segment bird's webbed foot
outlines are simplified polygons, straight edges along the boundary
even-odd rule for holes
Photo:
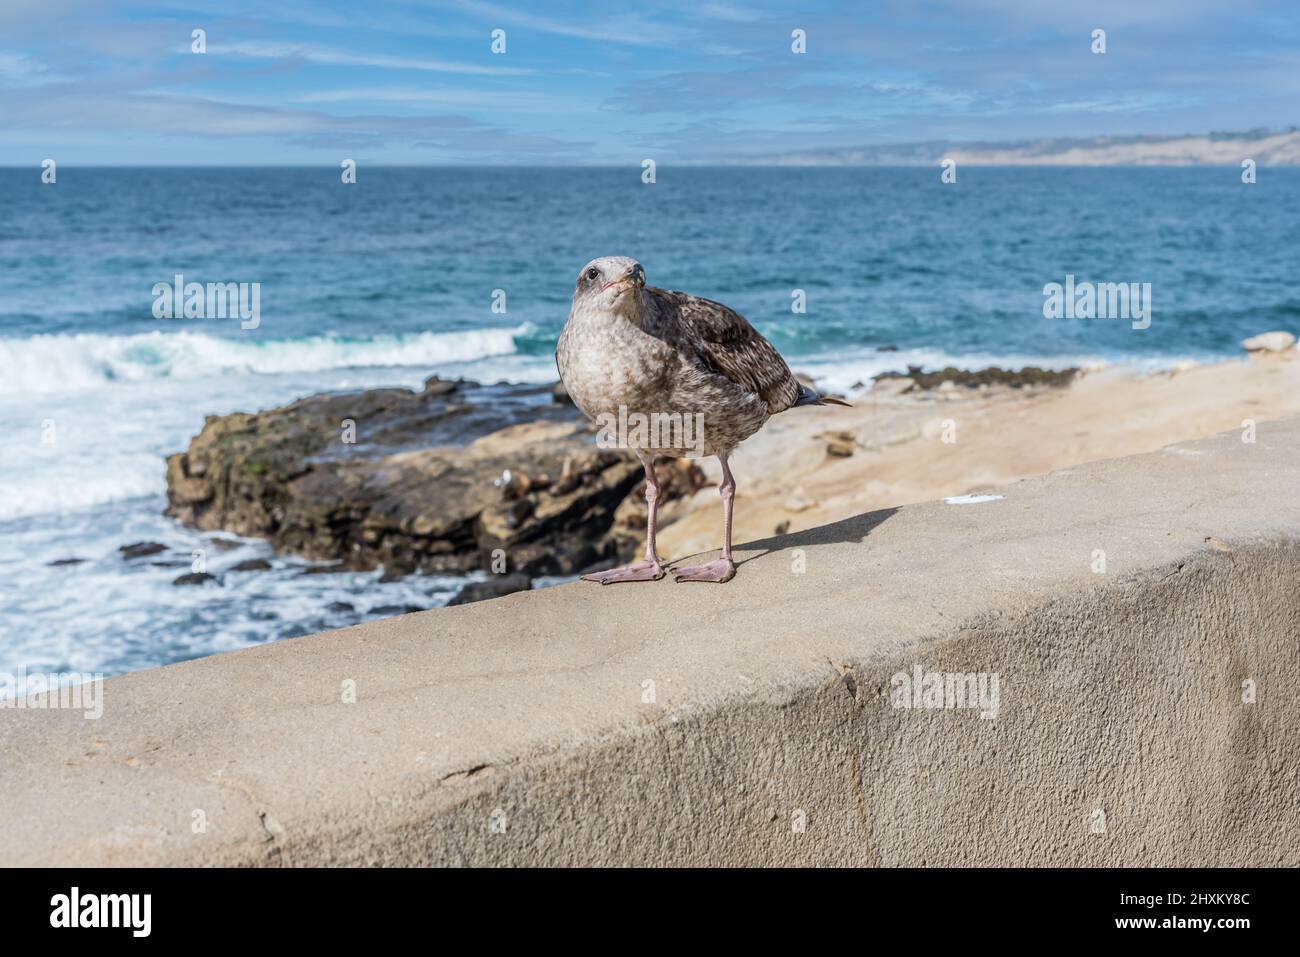
[[[729,558],[718,558],[711,562],[672,569],[676,582],[684,582],[688,581],[722,583],[731,580],[735,574],[735,565]]]
[[[661,564],[657,560],[645,559],[634,564],[620,568],[610,569],[581,576],[583,580],[596,582],[602,585],[625,582],[650,581],[658,580],[664,576],[665,572]]]

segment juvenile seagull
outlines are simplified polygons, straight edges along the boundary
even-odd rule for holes
[[[586,264],[579,274],[568,319],[557,344],[557,367],[568,394],[587,417],[606,427],[641,416],[650,421],[700,423],[702,430],[632,430],[618,439],[637,454],[645,470],[648,513],[645,559],[629,566],[582,576],[601,583],[660,580],[665,573],[655,545],[658,484],[653,465],[657,457],[717,455],[722,469],[721,495],[724,508],[724,544],[721,556],[714,561],[673,569],[676,581],[727,582],[736,574],[731,552],[732,516],[735,482],[727,463],[733,449],[775,414],[798,405],[849,404],[823,395],[797,381],[778,352],[740,315],[722,304],[681,292],[647,287],[643,266],[629,257],[603,257]]]

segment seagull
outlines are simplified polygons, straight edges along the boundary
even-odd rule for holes
[[[648,512],[645,557],[632,565],[581,576],[601,584],[660,580],[666,571],[656,549],[656,522],[659,485],[653,465],[658,457],[717,456],[723,473],[720,488],[724,514],[724,546],[716,560],[672,569],[675,581],[725,583],[736,575],[732,555],[732,509],[736,485],[727,461],[738,444],[759,430],[769,417],[792,407],[848,403],[821,394],[798,381],[776,349],[737,312],[719,303],[686,293],[647,286],[645,270],[634,258],[614,256],[594,259],[579,272],[567,321],[557,344],[556,361],[561,380],[578,409],[601,427],[598,441],[632,449],[645,469]]]

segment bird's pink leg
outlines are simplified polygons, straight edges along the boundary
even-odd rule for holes
[[[692,581],[722,583],[730,580],[735,574],[735,567],[732,558],[731,546],[732,542],[732,515],[735,490],[735,482],[728,464],[727,455],[719,455],[723,476],[720,491],[724,508],[724,544],[721,557],[711,562],[672,569],[676,582]]]
[[[662,578],[665,572],[657,555],[656,538],[657,505],[660,489],[654,466],[653,458],[648,460],[642,458],[646,474],[646,497],[648,506],[647,535],[645,558],[641,561],[625,567],[598,572],[581,576],[585,580],[606,584],[637,581],[653,581]]]

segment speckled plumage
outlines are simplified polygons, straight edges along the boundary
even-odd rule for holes
[[[651,444],[626,433],[620,443],[636,451],[646,468],[650,509],[646,560],[628,568],[585,576],[601,582],[647,580],[664,574],[654,549],[656,482],[652,463],[657,456],[717,455],[722,463],[726,537],[723,557],[710,564],[674,571],[679,580],[726,581],[735,573],[730,554],[731,505],[734,485],[726,458],[740,442],[757,432],[770,416],[797,405],[824,404],[825,398],[798,382],[777,350],[740,315],[724,305],[685,293],[646,286],[644,269],[628,257],[605,257],[588,263],[579,274],[570,313],[557,346],[557,367],[567,392],[583,413],[596,422],[633,414],[689,417],[702,425],[699,441],[670,443]]]
[[[617,415],[620,408],[643,413],[703,414],[703,455],[725,454],[760,428],[769,417],[810,398],[774,347],[741,316],[723,304],[689,294],[631,283],[621,288],[600,288],[621,272],[631,274],[641,266],[625,257],[609,257],[584,266],[557,350],[557,365],[566,389],[582,412],[594,420],[603,414]],[[660,456],[690,454],[690,449],[655,449]],[[601,271],[598,281],[582,282],[592,268]]]

